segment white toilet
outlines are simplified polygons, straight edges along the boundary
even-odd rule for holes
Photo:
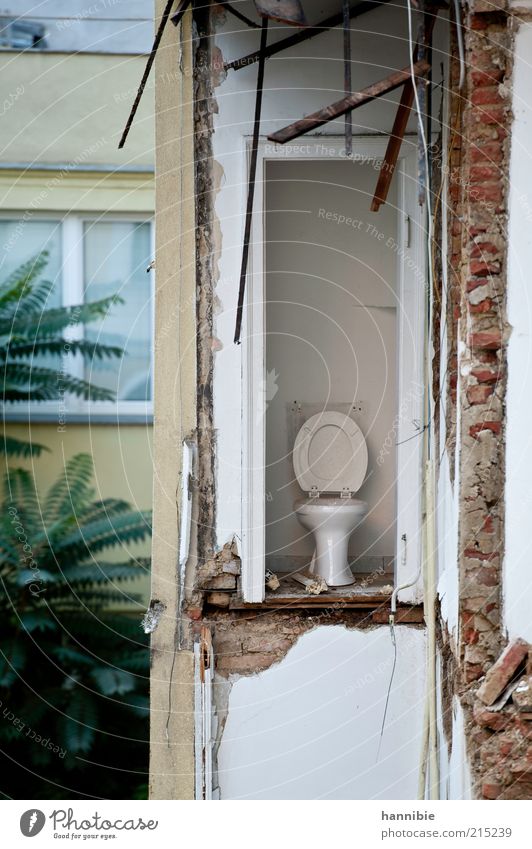
[[[339,412],[325,411],[310,417],[298,432],[293,449],[293,463],[295,474],[301,489],[308,494],[307,498],[297,500],[294,504],[294,510],[301,525],[313,533],[315,550],[310,567],[311,572],[324,578],[327,584],[332,587],[345,586],[354,583],[353,574],[348,564],[348,545],[350,537],[367,512],[367,504],[353,496],[361,488],[367,469],[368,457],[366,442],[357,424],[349,417]]]

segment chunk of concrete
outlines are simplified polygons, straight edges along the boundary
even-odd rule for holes
[[[512,699],[519,711],[528,713],[532,712],[532,680],[528,677],[522,677],[512,695]]]
[[[525,660],[528,656],[529,645],[524,639],[516,639],[509,644],[499,657],[495,663],[487,673],[483,682],[477,693],[478,699],[486,705],[492,705],[511,681],[519,667]]]
[[[224,608],[228,608],[230,604],[231,598],[230,594],[226,592],[218,591],[209,593],[206,598],[207,603],[214,606]]]

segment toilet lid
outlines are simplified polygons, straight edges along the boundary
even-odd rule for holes
[[[294,445],[293,456],[294,469],[299,485],[304,491],[333,492],[357,492],[361,486],[367,470],[368,458],[366,442],[358,426],[350,417],[338,412],[326,411],[315,415],[308,419],[298,432]]]

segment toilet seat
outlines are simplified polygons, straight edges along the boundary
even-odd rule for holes
[[[350,417],[338,412],[324,411],[309,418],[298,432],[294,445],[293,456],[294,470],[300,487],[310,495],[318,496],[322,493],[339,493],[345,497],[359,490],[366,474],[368,462],[368,454],[365,440],[359,427]]]

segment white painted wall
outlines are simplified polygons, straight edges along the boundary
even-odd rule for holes
[[[396,252],[385,245],[389,239],[398,240],[397,194],[394,186],[379,216],[369,212],[369,200],[375,187],[375,163],[324,160],[271,162],[267,163],[265,272],[266,276],[266,366],[269,379],[266,394],[266,553],[277,562],[283,557],[313,555],[313,537],[300,526],[293,511],[293,500],[305,496],[295,478],[291,454],[296,432],[309,416],[326,408],[351,414],[365,435],[369,458],[367,477],[356,497],[368,502],[368,514],[351,539],[350,554],[361,559],[360,569],[382,567],[382,557],[393,558],[395,546],[395,436],[383,447],[393,425],[397,409],[396,309],[398,305]],[[363,413],[350,410],[356,403],[363,403]],[[381,558],[378,564],[367,556]]]
[[[220,278],[216,290],[218,301],[215,332],[217,337],[214,378],[214,412],[217,435],[217,536],[219,545],[229,539],[242,523],[242,398],[241,394],[242,348],[233,344],[246,190],[245,138],[251,136],[257,67],[251,66],[237,72],[229,71],[225,80],[216,90],[217,112],[214,117],[213,155],[223,170],[215,208],[221,230]],[[267,62],[261,131],[263,135],[343,96],[342,39],[340,30],[336,29],[278,55]],[[408,64],[407,18],[404,5],[394,3],[363,16],[352,23],[353,43],[353,85],[361,88]],[[354,133],[361,135],[388,132],[392,126],[398,94],[394,93],[353,113]],[[228,17],[216,35],[216,45],[221,49],[225,62],[258,48],[258,32],[244,31],[234,18]],[[309,16],[313,21],[340,9],[340,3],[330,2],[309,4]],[[434,66],[438,70],[443,54],[445,24],[442,20],[436,27]],[[343,122],[337,121],[324,128],[325,134],[342,134]],[[271,25],[271,39],[288,34],[287,28]],[[241,7],[253,14],[251,3]],[[308,137],[298,142],[308,144]]]
[[[385,700],[393,663],[393,651],[388,628],[360,631],[333,626],[318,628],[302,636],[281,663],[258,675],[236,680],[229,696],[228,715],[218,755],[218,776],[222,799],[416,799],[417,792],[425,682],[425,633],[421,630],[400,626],[396,629],[398,652],[397,667],[391,692],[387,719],[378,762],[377,757]]]
[[[449,455],[447,443],[446,418],[450,401],[447,394],[448,380],[447,364],[449,347],[447,335],[450,329],[449,323],[445,321],[441,324],[440,339],[440,393],[436,402],[439,406],[439,456],[436,463],[437,474],[436,481],[437,591],[441,606],[441,615],[456,646],[458,639],[459,574],[458,569],[458,541],[459,519],[458,503],[460,482],[459,473],[460,443],[460,407],[457,405],[456,445],[454,456]],[[442,206],[442,281],[442,315],[447,315],[448,305],[448,228],[453,225],[452,210],[448,204],[448,174],[444,172],[443,177]],[[448,150],[449,127],[445,120],[442,132],[442,150]],[[444,106],[445,114],[448,114],[448,104],[446,96]]]
[[[532,620],[530,616],[532,540],[530,533],[530,513],[532,509],[532,311],[532,292],[530,278],[532,263],[532,151],[530,147],[530,135],[532,131],[532,93],[530,87],[532,56],[532,24],[522,23],[516,37],[513,94],[514,122],[512,132],[510,175],[508,252],[508,321],[512,328],[508,348],[508,379],[506,413],[506,486],[504,582],[504,623],[510,637],[521,637],[532,641]]]

